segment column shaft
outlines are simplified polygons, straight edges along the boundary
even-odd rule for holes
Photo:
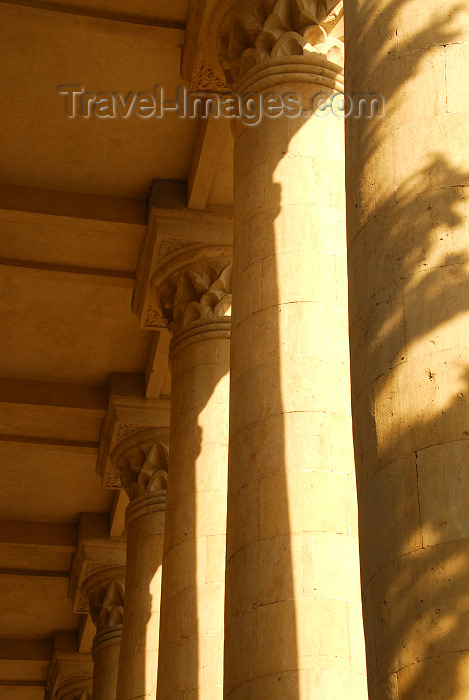
[[[115,700],[116,696],[120,649],[120,645],[122,629],[122,624],[115,627],[96,634],[93,644],[92,654],[94,663],[92,696],[94,700]]]
[[[158,654],[161,577],[165,515],[165,495],[163,491],[139,496],[131,500],[126,513],[127,548],[124,621],[121,646],[118,683],[117,700],[135,700],[148,697],[154,700],[156,693]]]
[[[160,646],[158,669],[158,700],[178,699],[219,700],[222,696],[223,670],[223,633],[228,417],[229,371],[229,318],[221,318],[214,322],[200,322],[184,327],[173,338],[171,349],[171,377],[170,467],[168,476],[161,607]]]
[[[297,698],[339,700],[366,697],[358,560],[356,499],[349,392],[343,121],[332,116],[264,119],[258,127],[239,126],[235,138],[235,220],[231,373],[231,399],[226,591],[225,696],[231,700],[281,700]],[[306,109],[311,107],[313,94],[332,91],[310,82],[277,83],[275,94],[296,93]],[[295,71],[309,73],[309,59],[295,56]],[[271,73],[283,76],[279,59]],[[256,90],[254,76],[248,90]]]
[[[468,366],[469,331],[468,222],[467,194],[469,146],[469,101],[460,86],[469,61],[469,28],[467,7],[455,0],[443,4],[424,0],[378,0],[371,5],[367,0],[346,0],[346,92],[382,93],[386,101],[385,118],[347,119],[347,189],[353,415],[359,499],[363,600],[368,663],[370,700],[466,699],[469,680],[468,583],[469,576],[468,463],[469,459]]]

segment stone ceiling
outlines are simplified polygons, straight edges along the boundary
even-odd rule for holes
[[[78,526],[82,512],[100,514],[115,537],[121,535],[123,523],[118,491],[103,488],[96,467],[100,435],[107,408],[112,374],[139,376],[151,399],[168,400],[169,390],[165,343],[160,344],[160,332],[142,329],[131,308],[140,248],[147,230],[147,201],[154,179],[185,181],[191,208],[206,210],[230,207],[232,199],[232,157],[229,130],[168,114],[162,119],[67,119],[64,98],[56,89],[61,85],[81,85],[90,92],[147,92],[159,84],[173,100],[180,83],[181,52],[185,38],[187,0],[44,0],[1,0],[0,5],[0,59],[2,66],[0,112],[1,133],[0,212],[0,453],[2,480],[0,499],[0,700],[42,700],[47,670],[52,656],[55,631],[74,632],[80,651],[89,651],[90,637],[86,616],[74,613],[67,595],[71,562],[77,546]]]

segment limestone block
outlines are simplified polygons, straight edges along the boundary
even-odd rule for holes
[[[265,478],[260,483],[259,491],[260,499],[260,536],[265,537],[292,532],[333,532],[350,534],[350,517],[348,501],[348,479],[347,475],[322,471],[304,471],[294,471]],[[286,494],[288,494],[289,521],[278,519],[279,502],[285,499]],[[328,500],[329,505],[327,509],[321,508],[321,504]]]
[[[365,483],[360,493],[359,521],[361,537],[360,544],[362,555],[362,587],[366,585],[375,572],[396,559],[422,547],[422,531],[419,500],[420,486],[415,455],[409,455],[399,459],[384,467]]]
[[[447,105],[447,111],[451,113],[461,112],[466,114],[469,110],[469,97],[466,90],[461,89],[461,75],[467,65],[469,58],[469,37],[466,36],[465,42],[449,44],[445,47],[446,69],[446,83]],[[460,27],[463,29],[464,25]]]
[[[463,648],[468,638],[465,620],[467,616],[467,598],[468,544],[466,540],[420,549],[396,560],[376,574],[371,589],[376,645],[378,680],[382,680],[390,674],[422,660],[449,654],[456,654]]]
[[[469,440],[465,439],[443,445],[437,445],[417,452],[416,461],[423,542],[423,546],[429,546],[469,538],[469,526],[466,516],[467,511],[468,475],[467,467],[469,455]]]

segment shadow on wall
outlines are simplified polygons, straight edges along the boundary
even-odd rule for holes
[[[397,129],[418,121],[418,101],[431,51],[437,77],[445,74],[445,46],[461,39],[457,26],[467,5],[457,2],[434,10],[422,29],[397,38],[401,60],[392,62],[389,54],[396,50],[390,32],[397,32],[397,14],[417,5],[411,0],[388,2],[382,10],[373,3],[362,2],[362,25],[349,39],[353,57],[368,57],[379,33],[390,43],[365,67],[386,99],[386,118],[346,124],[349,148],[347,163],[349,260],[353,418],[359,504],[362,581],[370,699],[415,700],[428,697],[449,700],[464,698],[469,682],[469,528],[467,510],[469,503],[469,317],[467,214],[464,186],[469,185],[469,170],[457,163],[460,153],[442,153],[438,140],[426,134],[434,118],[449,111],[438,90],[439,83],[421,104],[422,122],[415,127],[415,149],[410,128],[409,151],[401,154],[390,141]],[[390,161],[395,158],[396,172],[383,167],[383,154],[388,147]],[[427,141],[425,161],[418,150]],[[348,72],[356,75],[357,59]],[[353,79],[345,87],[350,92]]]

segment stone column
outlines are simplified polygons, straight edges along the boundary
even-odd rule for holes
[[[90,613],[97,630],[93,643],[92,654],[94,663],[92,696],[94,700],[115,700],[116,694],[123,615],[125,567],[102,568],[89,576],[82,582],[82,590],[89,602]]]
[[[221,699],[223,679],[223,633],[227,466],[228,448],[229,353],[231,290],[231,249],[222,246],[191,246],[173,254],[156,271],[152,284],[154,299],[167,319],[173,333],[170,350],[171,380],[170,463],[167,487],[167,505],[164,544],[158,677],[158,700]]]
[[[370,700],[466,700],[469,681],[469,637],[468,626],[469,534],[468,503],[469,475],[469,287],[468,264],[469,101],[461,83],[469,62],[469,27],[467,4],[453,0],[443,3],[379,0],[346,0],[346,87],[348,93],[381,93],[385,100],[385,118],[351,118],[346,121],[347,165],[347,219],[349,258],[352,385],[354,432],[359,497],[361,566]]]
[[[231,356],[230,435],[227,540],[224,697],[233,700],[365,700],[366,684],[360,594],[356,496],[350,408],[347,297],[343,120],[316,112],[318,92],[325,98],[344,90],[341,63],[343,55],[341,2],[231,2],[231,10],[221,26],[221,59],[228,81],[242,97],[251,93],[254,103],[294,95],[297,101],[296,119],[280,113],[275,119],[264,116],[256,127],[239,120],[235,127],[233,307]]]
[[[125,604],[116,700],[133,700],[156,697],[161,577],[165,515],[167,468],[167,448],[161,442],[167,435],[167,429],[148,428],[134,433],[120,441],[112,454],[113,467],[118,474],[130,500],[126,510],[126,559]]]

